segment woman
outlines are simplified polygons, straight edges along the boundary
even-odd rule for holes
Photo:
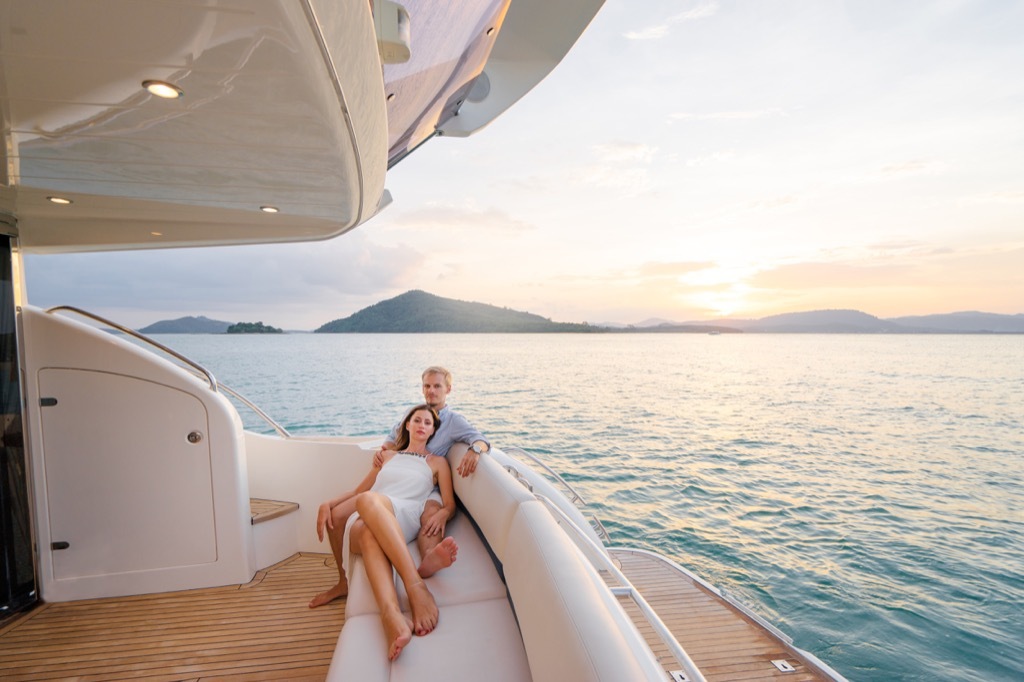
[[[344,545],[363,557],[365,569],[377,602],[389,647],[388,659],[395,660],[414,633],[421,636],[430,633],[438,623],[438,609],[423,579],[456,561],[457,546],[453,538],[447,537],[416,566],[407,546],[420,530],[422,514],[427,497],[436,485],[440,490],[443,505],[424,525],[424,532],[443,534],[447,521],[456,513],[450,468],[445,458],[433,456],[425,445],[440,423],[436,412],[424,403],[411,409],[403,421],[396,451],[386,451],[380,468],[373,467],[356,489],[321,505],[318,511],[317,531],[322,541],[325,528],[330,521],[332,508],[354,497],[356,512],[350,520]],[[412,612],[412,621],[401,612],[391,569],[396,570],[404,583]]]

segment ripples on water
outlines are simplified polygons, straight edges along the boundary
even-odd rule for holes
[[[208,366],[220,380],[250,398],[293,432],[381,436],[407,407],[420,400],[419,373],[430,364],[445,364],[455,373],[456,387],[450,400],[499,446],[520,446],[544,458],[587,496],[617,543],[645,546],[663,552],[744,601],[852,680],[1023,680],[1024,656],[1024,336],[686,335],[289,335],[268,337],[164,336],[159,339]],[[248,427],[266,429],[243,414]]]

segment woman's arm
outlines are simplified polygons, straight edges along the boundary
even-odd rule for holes
[[[456,508],[451,472],[447,459],[443,457],[433,456],[430,459],[430,465],[435,475],[435,481],[438,486],[442,499],[442,507],[423,525],[422,532],[426,535],[443,535],[448,521],[454,516]]]
[[[356,488],[328,501],[321,504],[318,509],[316,526],[318,538],[322,543],[326,528],[334,531],[334,523],[332,510],[340,504],[362,492],[369,490],[373,485],[383,463],[379,465],[373,463],[370,470]],[[389,455],[384,461],[391,459]]]

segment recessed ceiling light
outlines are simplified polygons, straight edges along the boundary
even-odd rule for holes
[[[161,232],[155,231],[151,231],[150,234],[152,236],[163,236],[163,233]]]
[[[47,200],[55,204],[64,205],[68,205],[73,203],[73,201],[69,199],[63,197],[57,196],[48,196]]]
[[[184,93],[182,89],[175,85],[164,81],[154,80],[145,80],[141,83],[145,89],[155,96],[168,99],[176,99],[182,97]]]
[[[277,213],[280,211],[277,207],[266,205],[260,207],[260,210],[266,213]]]
[[[396,96],[396,94],[394,93],[389,93],[386,98],[389,102],[394,100]]]
[[[495,27],[489,27],[486,31],[486,35],[488,36],[492,35],[495,31]]]

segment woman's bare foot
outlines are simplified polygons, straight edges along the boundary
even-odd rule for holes
[[[326,604],[336,599],[347,596],[348,590],[348,585],[347,580],[343,580],[328,590],[318,594],[309,602],[309,608],[315,608]]]
[[[393,661],[397,658],[403,649],[411,641],[413,623],[401,612],[395,611],[388,615],[381,613],[381,618],[385,633],[386,639],[389,643],[388,654],[388,660]]]
[[[407,585],[406,589],[413,617],[413,630],[417,636],[423,636],[430,633],[437,625],[439,614],[436,604],[432,595],[424,582],[418,581],[411,585]]]
[[[445,538],[424,557],[418,569],[419,575],[423,578],[428,578],[441,569],[451,566],[456,560],[458,547],[454,539],[450,536]]]

